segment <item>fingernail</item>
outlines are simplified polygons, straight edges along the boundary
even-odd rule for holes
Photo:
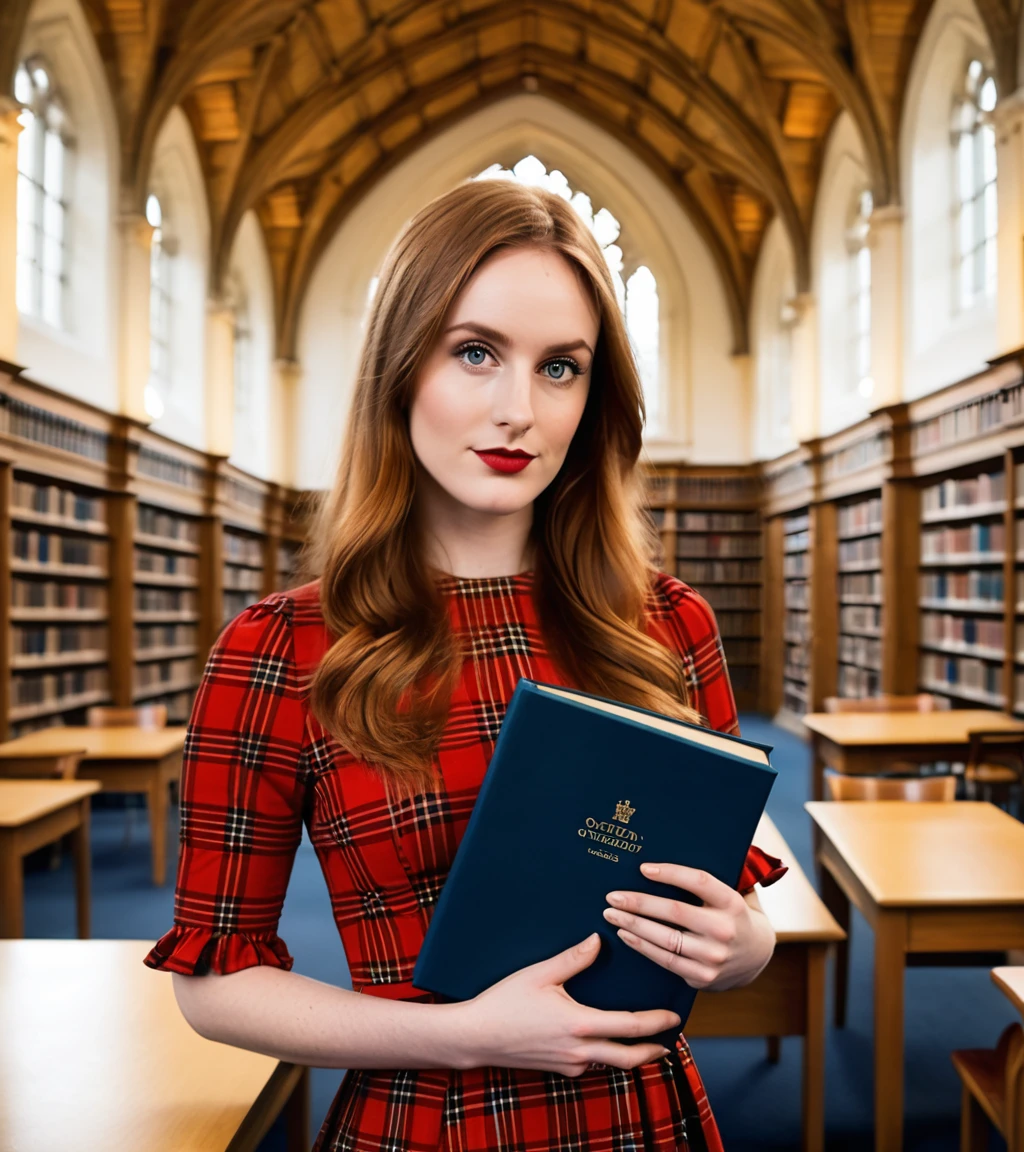
[[[641,870],[647,875],[652,876],[656,876],[660,874],[660,869],[659,865],[650,863],[645,863],[641,865]]]
[[[610,892],[606,898],[609,903],[616,906],[621,906],[624,902],[624,895],[620,892]]]
[[[594,932],[582,942],[582,947],[586,950],[592,950],[597,944],[599,940],[599,936],[598,933]]]

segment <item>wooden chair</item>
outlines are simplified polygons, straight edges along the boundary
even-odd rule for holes
[[[831,801],[856,801],[889,800],[913,802],[954,802],[958,778],[951,775],[923,777],[878,777],[845,775],[829,770],[825,774],[826,794]],[[834,1018],[837,1028],[845,1025],[848,988],[850,919],[848,902],[843,897],[834,878],[827,869],[822,869],[822,898],[832,914],[846,933],[846,939],[837,943],[835,954]],[[907,957],[908,967],[923,961],[919,954],[912,954]],[[988,964],[999,962],[1000,958],[986,953],[981,962]]]
[[[913,695],[900,695],[886,694],[875,697],[858,698],[828,697],[823,701],[824,711],[832,713],[867,712],[921,712],[944,711],[951,709],[949,699],[924,693]]]
[[[137,727],[149,729],[166,728],[168,716],[167,705],[149,704],[131,707],[94,706],[87,709],[86,722],[88,727]]]
[[[0,757],[0,778],[25,778],[70,780],[75,778],[80,763],[86,752],[85,748],[59,753],[49,753],[41,754],[23,753],[16,757]]]
[[[1020,817],[1020,800],[1024,770],[1024,737],[1019,733],[994,730],[974,730],[969,733],[970,741],[965,776],[968,795],[974,799],[979,793],[982,799],[1009,808],[1015,798],[1015,814]]]
[[[995,1049],[960,1050],[952,1052],[952,1061],[962,1084],[960,1152],[985,1152],[989,1145],[986,1119],[1006,1141],[1008,1152],[1024,1152],[1024,1031],[1019,1023],[1013,1023],[1004,1030]]]

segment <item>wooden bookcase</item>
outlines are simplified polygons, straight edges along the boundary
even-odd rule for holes
[[[757,468],[674,465],[660,467],[648,477],[648,497],[651,514],[661,534],[664,570],[693,586],[708,600],[716,616],[738,708],[746,710],[758,707],[761,659],[763,525],[760,510],[762,484]]]
[[[171,722],[185,723],[207,654],[225,620],[224,605],[238,591],[250,602],[278,586],[278,548],[289,565],[301,542],[300,494],[245,475],[219,459],[168,440],[134,422],[99,410],[20,378],[17,367],[0,362],[0,624],[9,639],[0,649],[0,740],[42,726],[83,723],[90,704],[166,703]],[[237,563],[235,537],[243,541],[244,561]],[[259,562],[252,561],[251,540],[257,543]]]

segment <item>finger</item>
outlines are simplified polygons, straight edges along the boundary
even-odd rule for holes
[[[723,910],[711,907],[701,907],[686,902],[635,891],[609,892],[606,898],[612,907],[625,912],[663,921],[702,934],[712,934],[712,930],[718,925]]]
[[[630,1069],[662,1058],[668,1054],[668,1050],[658,1042],[647,1042],[630,1045],[619,1044],[609,1041],[601,1041],[587,1046],[588,1063],[600,1063],[623,1069]]]
[[[706,871],[682,865],[668,863],[648,864],[641,865],[641,870],[645,876],[682,888],[700,897],[706,904],[716,907],[726,906],[732,896],[737,895],[737,891]]]
[[[708,987],[719,975],[718,969],[698,960],[672,953],[621,928],[618,933],[625,943],[663,967],[679,976],[693,988],[700,989]]]
[[[677,1013],[666,1009],[655,1009],[632,1012],[584,1008],[581,1021],[574,1030],[579,1037],[605,1037],[642,1038],[681,1027],[681,1019]]]
[[[730,954],[729,943],[718,936],[711,937],[684,930],[613,909],[607,909],[604,917],[614,925],[672,954],[690,958],[709,965],[719,967],[727,961]]]
[[[561,984],[593,963],[600,951],[600,935],[595,931],[585,940],[573,945],[554,956],[530,966],[541,978],[543,983],[554,983]]]

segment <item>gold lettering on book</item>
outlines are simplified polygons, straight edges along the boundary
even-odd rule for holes
[[[624,826],[624,824],[610,821],[601,821],[588,816],[585,820],[585,826],[578,829],[578,837],[594,841],[635,855],[641,851],[643,836],[635,831]],[[626,821],[636,810],[628,806],[628,801],[620,801],[617,806],[616,813],[617,820],[623,808],[627,814]]]

